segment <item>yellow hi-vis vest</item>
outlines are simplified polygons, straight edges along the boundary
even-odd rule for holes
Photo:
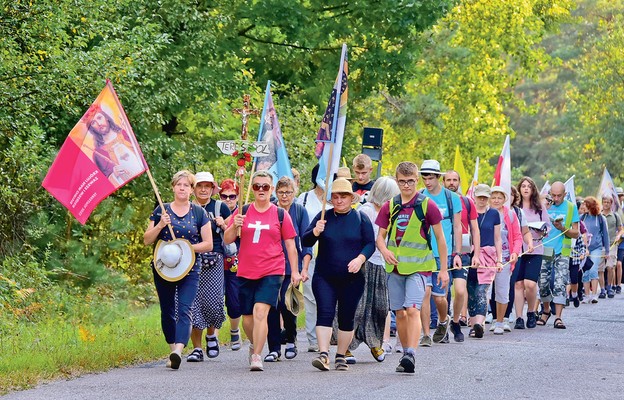
[[[570,229],[572,224],[572,219],[575,205],[571,202],[567,200],[563,200],[567,202],[567,210],[566,217],[564,225],[565,229]],[[564,235],[563,241],[562,245],[561,256],[569,257],[571,252],[572,239]]]
[[[418,272],[430,272],[437,271],[437,265],[434,257],[427,240],[420,235],[422,224],[426,215],[427,205],[430,199],[419,193],[413,201],[413,211],[411,215],[406,229],[399,245],[396,244],[396,229],[394,221],[403,207],[401,203],[400,195],[390,200],[390,214],[391,218],[388,242],[387,247],[395,256],[398,261],[396,268],[397,272],[402,275],[409,275]],[[396,266],[386,263],[386,273],[392,273]]]

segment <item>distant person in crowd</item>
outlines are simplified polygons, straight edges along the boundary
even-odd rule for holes
[[[584,272],[582,280],[584,287],[584,292],[588,303],[597,303],[598,299],[599,269],[604,257],[608,252],[610,244],[609,239],[609,235],[606,218],[600,212],[600,206],[596,198],[592,196],[587,196],[584,201],[584,205],[588,212],[583,215],[582,223],[584,223],[588,231],[589,242],[588,246],[589,256],[593,264],[591,268]]]
[[[529,225],[529,229],[531,236],[531,242],[523,244],[523,251],[528,253],[522,256],[516,266],[517,271],[515,285],[515,308],[516,318],[514,329],[535,328],[537,320],[537,292],[539,276],[544,252],[542,243],[544,238],[550,230],[550,222],[545,204],[541,201],[538,189],[533,179],[525,176],[519,182],[517,186],[521,199],[520,204],[526,220]],[[523,316],[525,297],[527,303],[526,326]],[[531,252],[527,251],[532,248]]]
[[[271,307],[277,307],[281,287],[285,272],[285,256],[282,245],[283,240],[290,265],[298,265],[298,260],[295,242],[296,232],[289,214],[270,202],[270,196],[273,191],[273,176],[267,171],[261,170],[254,173],[251,180],[254,193],[254,201],[242,210],[236,210],[224,235],[224,244],[230,244],[236,240],[238,230],[240,229],[239,265],[237,271],[240,286],[239,296],[243,318],[243,328],[251,343],[249,349],[250,371],[262,371],[264,367],[262,361],[261,355],[268,333],[267,317]],[[297,269],[292,269],[291,274],[291,281],[296,287],[302,279]]]
[[[371,178],[372,172],[372,160],[368,155],[362,154],[358,154],[353,160],[352,166],[355,177],[355,179],[352,184],[353,191],[361,197],[361,200],[364,200],[365,195],[373,186],[374,182]]]
[[[444,175],[443,180],[445,188],[460,195],[462,203],[461,217],[462,237],[462,250],[461,252],[462,268],[454,269],[451,274],[453,282],[454,297],[453,300],[453,317],[450,328],[456,342],[460,342],[464,341],[464,336],[461,330],[462,322],[462,317],[465,327],[467,324],[466,317],[467,311],[462,314],[462,310],[467,310],[467,267],[476,267],[479,265],[480,251],[480,234],[477,219],[478,215],[473,200],[468,197],[461,195],[461,182],[459,174],[454,170],[448,170]]]
[[[224,247],[222,243],[222,234],[227,227],[224,218],[230,217],[230,211],[226,204],[219,200],[213,200],[211,197],[220,191],[213,176],[210,172],[199,172],[195,175],[196,181],[194,191],[195,203],[201,206],[207,213],[211,223],[213,244],[212,251],[200,254],[201,260],[201,267],[199,277],[199,289],[192,307],[192,327],[191,338],[194,348],[187,358],[187,362],[200,362],[204,360],[204,356],[202,348],[202,332],[207,329],[206,338],[206,354],[208,358],[216,358],[220,353],[217,331],[225,320],[224,301]]]
[[[302,237],[302,245],[310,247],[318,243],[318,256],[312,285],[317,304],[317,317],[316,330],[320,355],[313,360],[312,366],[324,371],[329,370],[329,348],[332,331],[332,323],[337,310],[338,320],[337,349],[334,365],[337,370],[349,370],[345,355],[353,337],[355,312],[365,287],[365,276],[362,267],[375,250],[375,243],[372,225],[368,217],[353,209],[352,205],[358,202],[359,196],[352,191],[351,185],[345,178],[338,178],[332,183],[331,190],[333,209],[326,212],[322,220],[321,213],[317,214]]]
[[[171,241],[172,237],[167,225],[171,225],[176,238],[186,239],[191,243],[196,254],[195,264],[186,276],[174,282],[167,281],[158,274],[152,262],[152,268],[154,280],[160,303],[162,328],[166,341],[169,345],[171,351],[167,365],[173,369],[179,369],[181,362],[181,353],[189,340],[191,331],[191,307],[198,290],[201,259],[197,254],[211,251],[213,243],[211,225],[206,213],[200,206],[192,204],[190,200],[195,184],[195,176],[187,170],[181,170],[174,175],[171,182],[175,201],[164,205],[165,211],[158,205],[150,216],[150,221],[144,235],[144,244],[149,245],[154,243],[158,240]]]
[[[497,272],[502,271],[503,257],[501,230],[501,219],[500,214],[496,209],[489,207],[489,201],[491,194],[491,188],[485,184],[479,184],[474,188],[475,205],[477,209],[481,248],[480,256],[480,267],[469,269],[467,282],[468,300],[468,310],[472,327],[468,336],[475,338],[482,338],[484,334],[484,323],[488,307],[487,292]]]
[[[238,264],[238,250],[239,240],[229,245],[224,245],[225,258],[224,259],[224,284],[225,304],[228,317],[230,321],[230,342],[231,350],[236,351],[240,350],[242,343],[239,326],[240,323],[241,311],[239,299],[239,282],[236,275]],[[226,224],[230,223],[232,213],[236,210],[238,206],[239,186],[233,179],[226,179],[221,182],[219,196],[221,201],[225,203],[230,211],[230,216],[225,219]]]
[[[599,268],[599,278],[601,289],[600,297],[605,295],[609,298],[615,297],[616,275],[617,253],[620,240],[624,230],[622,225],[622,221],[619,214],[612,210],[613,204],[613,198],[610,196],[602,196],[602,214],[605,218],[607,222],[610,245],[605,256],[603,259]],[[607,276],[605,278],[605,268],[607,272]]]
[[[552,313],[550,303],[554,301],[556,317],[553,324],[556,329],[567,329],[562,319],[562,314],[567,298],[566,287],[569,282],[569,260],[571,252],[571,239],[577,238],[579,234],[578,225],[579,220],[578,211],[575,205],[565,199],[565,187],[563,183],[558,181],[553,183],[549,192],[553,201],[552,205],[548,208],[548,212],[552,227],[544,241],[548,243],[548,247],[544,249],[545,253],[540,272],[539,290],[543,307],[543,311],[536,325],[545,326]],[[547,256],[546,249],[550,249]]]
[[[294,202],[295,196],[295,182],[288,177],[283,177],[278,180],[276,187],[277,205],[290,215],[296,232],[295,243],[298,259],[298,264],[294,266],[286,258],[285,276],[280,291],[278,307],[271,307],[268,317],[268,335],[267,339],[269,352],[264,359],[265,363],[279,361],[282,354],[281,349],[281,337],[280,316],[283,322],[284,330],[283,334],[286,344],[284,355],[287,360],[297,357],[298,351],[296,344],[297,326],[297,318],[285,307],[285,297],[287,289],[291,282],[291,269],[296,268],[298,272],[307,271],[302,274],[307,276],[308,266],[312,257],[312,248],[302,246],[300,237],[310,224],[307,213],[303,206]],[[285,253],[287,251],[283,243]]]

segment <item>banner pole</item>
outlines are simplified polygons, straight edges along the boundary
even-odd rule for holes
[[[325,219],[325,215],[327,199],[327,192],[329,185],[329,180],[331,175],[331,171],[333,151],[334,143],[332,142],[331,141],[330,145],[328,161],[329,164],[327,169],[325,183],[325,189],[324,187],[322,206],[321,216],[320,220],[324,220]]]
[[[149,168],[147,168],[146,171],[147,174],[152,186],[158,202],[161,209],[164,214],[165,210],[165,209],[157,187]],[[173,240],[177,239],[172,228],[171,224],[167,224],[169,230]]]
[[[252,182],[252,180],[251,177],[248,184],[247,191],[245,198],[245,204],[249,203],[249,199],[251,190]],[[255,173],[256,165],[255,161],[252,165],[252,168],[250,173],[250,177]],[[242,196],[239,196],[239,198],[242,198]]]

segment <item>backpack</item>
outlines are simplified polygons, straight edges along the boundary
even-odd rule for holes
[[[223,242],[224,232],[217,226],[217,231],[221,238],[222,242],[222,246],[224,250],[224,256],[229,257],[236,255],[238,252],[236,242],[233,242],[227,245]],[[215,200],[215,219],[221,216],[220,210],[223,202],[220,200]]]
[[[428,202],[428,199],[422,192],[417,194],[412,200],[412,206],[413,212],[423,225],[425,220],[425,215],[423,207],[423,203]],[[402,203],[401,199],[401,195],[399,194],[392,199],[394,206],[392,210],[390,210],[390,224],[388,228],[388,232],[390,232],[399,214],[402,209],[407,208]],[[425,237],[429,249],[432,250],[431,243],[431,238],[429,230],[425,230]]]

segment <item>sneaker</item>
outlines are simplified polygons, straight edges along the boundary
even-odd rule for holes
[[[351,352],[350,350],[347,350],[345,354],[345,359],[347,364],[356,364],[357,361],[355,357]]]
[[[606,297],[606,291],[603,289],[601,289],[601,291],[598,297],[600,299],[605,299]]]
[[[231,340],[230,345],[231,343],[231,350],[236,351],[240,350],[242,343],[240,336],[240,331],[238,330],[234,331],[230,329]]]
[[[493,332],[495,328],[496,323],[492,323],[489,329],[490,332]]]
[[[493,320],[493,317],[491,313],[488,313],[486,316],[485,320],[485,324],[491,324]]]
[[[398,353],[403,353],[404,350],[401,343],[399,342],[398,341],[395,345],[395,352]]]
[[[504,333],[503,324],[500,322],[496,322],[494,325],[493,335],[503,335]]]
[[[420,344],[419,342],[420,347],[431,347],[433,343],[431,336],[425,335],[423,335],[420,340]]]
[[[455,323],[456,322],[452,321],[450,323],[450,329],[453,334],[455,343],[456,342],[463,342],[464,340],[464,335],[461,330],[461,326],[459,322]]]
[[[328,371],[329,369],[329,359],[327,355],[323,354],[320,355],[312,360],[312,365],[316,368],[322,371]]]
[[[317,344],[310,344],[308,347],[307,351],[310,352],[319,352],[319,348]]]
[[[517,318],[515,324],[514,329],[525,329],[525,323],[523,318]]]
[[[448,343],[448,334],[449,324],[450,318],[447,317],[447,321],[439,323],[433,335],[433,342],[436,343],[443,343],[444,339],[446,339],[446,343]]]
[[[619,285],[615,287],[615,292],[616,294],[620,294],[622,293],[622,289],[620,285]]]
[[[385,359],[386,354],[383,348],[377,347],[374,347],[370,348],[371,353],[374,359],[379,362],[383,362]]]
[[[582,304],[586,304],[590,303],[591,300],[587,297],[586,297],[582,299],[580,303]]]
[[[614,290],[613,289],[609,289],[607,292],[607,297],[610,298],[614,298],[615,294]]]
[[[260,355],[256,354],[252,354],[251,359],[250,367],[250,371],[263,371],[263,366],[262,361]]]
[[[504,318],[503,323],[503,330],[506,332],[512,332],[512,330],[509,324],[509,320],[508,318]]]
[[[532,329],[536,327],[537,325],[537,317],[535,312],[527,312],[527,319],[526,328],[528,329]]]
[[[171,352],[169,358],[170,364],[170,368],[175,370],[179,369],[181,362],[181,355],[176,352]]]
[[[590,301],[592,305],[593,304],[597,304],[598,303],[598,299],[594,296],[592,296]]]
[[[580,301],[578,296],[572,298],[572,302],[575,308],[578,308],[580,305]]]
[[[187,362],[202,362],[204,361],[204,357],[202,349],[198,348],[195,348],[187,357]]]
[[[218,338],[216,337],[210,338],[206,335],[207,347],[206,346],[207,353],[207,357],[210,358],[214,358],[218,357],[219,353],[219,345]]]
[[[415,371],[415,360],[413,355],[411,354],[404,354],[402,358],[400,360],[399,365],[396,369],[396,372],[407,373],[414,373]]]
[[[483,338],[484,333],[484,329],[482,325],[477,323],[475,323],[473,327],[474,333],[474,337],[477,338]]]

